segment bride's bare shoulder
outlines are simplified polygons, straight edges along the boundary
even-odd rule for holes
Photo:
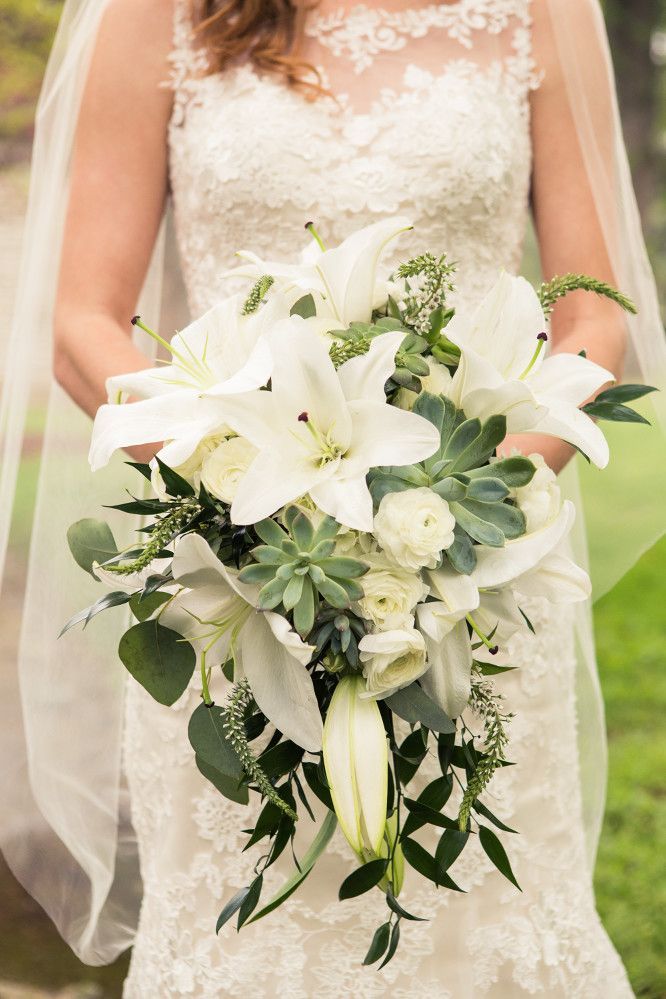
[[[175,5],[183,0],[109,0],[100,24],[98,44],[107,54],[132,71],[150,77],[156,72],[164,72],[173,42],[173,22]]]

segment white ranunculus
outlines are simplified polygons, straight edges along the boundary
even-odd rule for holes
[[[453,545],[455,520],[450,511],[448,503],[427,486],[404,491],[390,493],[382,498],[374,523],[373,531],[380,545],[396,563],[405,568],[416,570],[422,567],[434,568],[438,564],[441,551]]]
[[[205,460],[202,468],[201,479],[207,491],[212,495],[230,505],[235,497],[239,482],[244,475],[257,454],[257,449],[248,441],[244,438],[235,436],[221,443]]]
[[[225,433],[232,433],[228,429],[223,427],[220,434],[215,435],[205,438],[186,461],[171,470],[189,482],[197,491],[200,484],[202,465],[207,458],[225,438]],[[155,458],[150,461],[151,473],[151,484],[157,496],[162,500],[167,500],[168,494],[157,462]]]
[[[364,595],[355,607],[363,617],[371,621],[376,628],[386,630],[413,626],[413,611],[417,604],[425,599],[429,592],[420,575],[395,565],[382,554],[363,554],[359,553],[358,557],[371,567],[362,579]]]
[[[530,483],[515,490],[515,498],[526,519],[528,533],[533,532],[553,520],[558,514],[561,503],[561,491],[557,481],[557,477],[553,470],[547,465],[542,455],[535,453],[528,456],[536,467],[536,471]]]
[[[423,636],[417,629],[399,629],[366,635],[359,644],[360,659],[364,664],[364,673],[368,695],[377,698],[383,698],[408,685],[424,674],[427,668],[426,657],[426,644]]]

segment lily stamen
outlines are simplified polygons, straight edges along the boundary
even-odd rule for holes
[[[537,338],[538,343],[533,355],[528,365],[519,377],[519,380],[523,380],[529,373],[532,369],[540,355],[543,349],[545,344],[548,340],[548,334],[545,332],[541,332]]]

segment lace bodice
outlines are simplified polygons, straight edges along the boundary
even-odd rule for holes
[[[205,75],[205,55],[193,46],[185,2],[176,7],[176,47],[171,59],[174,112],[169,132],[171,182],[182,263],[192,311],[200,313],[234,285],[221,276],[234,262],[233,252],[249,245],[266,257],[293,256],[304,244],[304,222],[315,220],[325,240],[336,241],[380,216],[404,213],[416,226],[395,250],[402,257],[426,249],[445,251],[460,262],[459,297],[470,300],[487,286],[499,268],[518,269],[527,216],[530,175],[529,92],[539,81],[530,48],[530,0],[462,0],[405,10],[357,7],[315,11],[306,27],[304,58],[317,67],[332,95],[312,101],[273,77],[259,76],[247,62],[216,75]]]
[[[196,680],[178,705],[164,709],[131,681],[127,707],[126,760],[144,879],[144,904],[124,999],[252,997],[406,999],[427,994],[434,999],[466,999],[473,995],[503,999],[538,994],[554,999],[626,999],[631,993],[619,960],[598,922],[586,863],[580,797],[571,775],[576,772],[573,635],[569,617],[534,608],[537,639],[515,644],[512,661],[519,669],[502,686],[517,716],[512,726],[512,766],[496,776],[489,805],[521,834],[506,843],[524,890],[522,896],[492,868],[475,841],[458,860],[451,873],[470,895],[439,892],[410,871],[403,898],[410,911],[430,914],[431,922],[406,924],[398,954],[382,973],[359,966],[383,912],[378,892],[340,905],[336,889],[355,863],[341,833],[299,891],[279,912],[237,934],[229,923],[217,938],[213,930],[220,908],[248,879],[257,856],[242,852],[247,812],[217,795],[196,770],[185,730],[198,693]],[[416,224],[395,251],[402,258],[428,248],[459,260],[458,302],[463,305],[485,290],[499,268],[518,269],[527,217],[531,167],[530,92],[539,82],[531,51],[530,0],[469,0],[404,8],[398,0],[385,0],[386,8],[320,6],[308,18],[303,56],[318,67],[331,95],[314,101],[244,64],[207,76],[205,55],[192,44],[186,0],[177,0],[175,48],[171,59],[175,107],[169,129],[170,174],[179,247],[191,309],[199,314],[235,287],[224,274],[234,263],[234,250],[249,247],[268,259],[294,257],[305,243],[304,223],[312,218],[325,241],[334,242],[382,216],[401,213]],[[287,850],[267,875],[266,898],[294,870]],[[302,852],[314,834],[305,817],[297,830],[296,853]]]

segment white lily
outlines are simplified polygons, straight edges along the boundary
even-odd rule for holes
[[[259,587],[239,583],[235,574],[222,564],[202,537],[192,533],[180,538],[176,543],[172,565],[174,580],[185,588],[169,604],[162,616],[162,622],[185,636],[205,655],[207,663],[222,664],[233,654],[238,676],[246,676],[259,708],[285,736],[310,752],[319,752],[322,740],[322,722],[311,678],[306,666],[315,648],[305,644],[281,614],[257,611]]]
[[[447,567],[443,567],[425,575],[433,595],[440,600],[423,603],[417,608],[417,620],[419,628],[425,638],[429,668],[419,681],[427,694],[452,718],[458,717],[467,705],[471,690],[472,647],[465,617],[479,606],[479,591],[472,579]]]
[[[544,358],[546,320],[536,292],[525,279],[504,273],[473,314],[467,316],[462,312],[453,317],[446,329],[446,336],[461,348],[461,360],[448,395],[469,416],[484,420],[494,414],[506,414],[508,433],[520,433],[534,430],[563,439],[577,446],[599,467],[605,467],[609,458],[608,443],[594,421],[579,409],[580,405],[606,383],[614,381],[614,375],[593,362],[579,355],[560,353]]]
[[[263,261],[256,254],[241,250],[237,255],[246,260],[245,264],[228,273],[257,279],[269,273],[289,295],[295,287],[304,295],[310,292],[316,298],[317,316],[334,320],[331,327],[345,328],[353,321],[369,323],[373,308],[385,303],[387,298],[386,282],[378,282],[376,274],[380,256],[387,243],[400,233],[413,227],[411,222],[401,216],[380,221],[355,232],[335,248],[324,250],[315,240],[302,252],[299,264],[288,264],[272,261]]]
[[[431,423],[416,415],[402,411],[386,403],[384,384],[394,369],[394,356],[405,334],[399,331],[376,336],[367,354],[349,360],[336,371],[323,341],[310,335],[302,320],[293,320],[290,328],[270,342],[274,354],[271,389],[225,399],[225,415],[230,426],[260,451],[240,483],[230,512],[235,524],[251,524],[271,515],[285,505],[308,493],[317,507],[348,528],[371,532],[374,508],[365,478],[370,468],[383,465],[407,465],[432,455],[439,445],[439,435]]]
[[[139,396],[141,401],[122,404],[114,403],[101,406],[95,418],[89,458],[93,471],[104,466],[116,449],[164,440],[168,442],[158,455],[171,468],[183,464],[194,452],[202,440],[221,431],[225,423],[221,397],[247,392],[266,384],[271,374],[272,357],[268,341],[288,318],[288,307],[279,295],[275,295],[256,312],[246,316],[241,315],[242,302],[239,296],[234,296],[218,304],[165,345],[172,355],[171,363],[145,370],[112,377],[106,381],[109,398],[119,401],[127,395]]]
[[[323,759],[334,808],[344,835],[358,856],[365,860],[367,852],[377,857],[382,845],[386,823],[388,768],[388,751],[386,735],[380,712],[375,699],[361,697],[365,690],[365,682],[360,675],[342,677],[337,686],[329,706],[324,726],[323,741]]]

